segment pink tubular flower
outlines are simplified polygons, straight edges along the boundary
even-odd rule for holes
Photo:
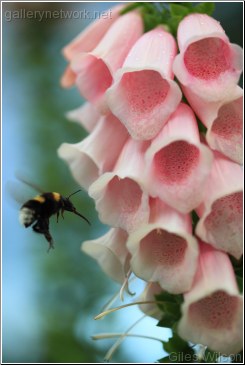
[[[128,138],[128,134],[127,131],[117,118],[111,114],[101,118],[89,136],[80,142],[75,144],[62,143],[58,151],[59,156],[68,162],[72,173],[75,179],[83,188],[88,189],[91,184],[104,172],[112,170],[123,146]]]
[[[211,349],[227,355],[238,353],[242,348],[243,326],[242,314],[243,310],[243,302],[242,297],[239,293],[233,269],[229,259],[225,253],[216,250],[207,244],[201,243],[200,248],[199,264],[192,288],[189,292],[184,295],[184,302],[182,306],[182,317],[179,323],[178,329],[179,335],[184,339],[196,343],[200,343],[207,346]]]
[[[140,296],[138,300],[141,301],[152,301],[156,300],[155,295],[160,294],[163,290],[159,284],[154,282],[149,282],[145,287],[144,291],[143,292]],[[147,315],[155,318],[159,320],[163,317],[163,312],[158,308],[157,304],[152,304],[148,303],[150,304],[143,304],[139,305],[140,310]]]
[[[100,116],[99,112],[95,109],[93,105],[87,102],[80,107],[74,110],[70,111],[66,113],[66,117],[71,121],[73,121],[77,122],[82,125],[85,130],[89,132],[91,132],[94,128],[100,118]]]
[[[243,129],[243,90],[237,86],[234,90],[233,94],[229,96],[229,99],[216,102],[207,102],[195,94],[187,87],[182,87],[182,89],[191,106],[199,118],[207,128],[206,138],[209,145],[212,149],[219,151],[229,158],[238,163],[242,164],[242,147],[243,143],[242,139]]]
[[[71,66],[72,70],[76,73],[76,83],[81,94],[83,96],[89,101],[96,105],[101,111],[106,112],[106,107],[104,104],[104,94],[108,87],[110,87],[113,81],[113,76],[116,70],[121,67],[129,51],[133,45],[141,35],[143,31],[143,25],[141,17],[137,12],[131,12],[122,16],[116,20],[94,50],[90,52],[78,54],[72,61]]]
[[[144,155],[145,151],[148,146],[148,142],[139,142],[129,139],[125,145],[114,168],[113,172],[108,172],[104,174],[89,187],[89,195],[95,200],[96,208],[99,213],[100,220],[105,223],[115,227],[119,227],[129,232],[133,230],[141,224],[147,222],[149,217],[149,202],[148,196],[143,187],[143,182],[142,172],[144,169]]]
[[[219,153],[215,153],[215,157],[211,173],[206,186],[203,203],[198,207],[197,212],[200,218],[196,228],[196,234],[203,240],[210,243],[216,248],[227,252],[239,259],[243,251],[243,214],[242,210],[243,204],[243,177],[242,168],[237,164],[222,157]]]
[[[117,5],[111,9],[101,17],[97,20],[91,24],[66,46],[63,48],[62,52],[65,58],[70,62],[78,54],[84,52],[89,52],[93,50],[97,45],[103,37],[107,31],[119,16],[119,14],[123,7],[123,5]],[[61,79],[61,85],[66,88],[71,87],[75,82],[76,78],[76,74],[72,70],[69,64],[68,65]]]
[[[134,139],[145,140],[153,138],[160,130],[171,114],[175,110],[181,99],[181,92],[178,86],[173,80],[172,64],[177,51],[175,41],[172,35],[159,26],[155,29],[146,33],[138,40],[129,53],[121,69],[116,74],[114,83],[107,91],[107,101],[112,113],[116,115],[127,128]]]
[[[120,229],[116,229],[112,228],[104,235],[100,238],[83,242],[81,249],[87,254],[96,260],[100,266],[103,271],[110,277],[114,280],[122,284],[129,269],[129,255],[128,251],[126,247],[127,233]]]
[[[206,101],[217,101],[226,98],[231,94],[239,79],[242,69],[242,50],[239,46],[229,43],[229,40],[219,22],[205,14],[192,14],[185,17],[180,23],[178,29],[178,36],[177,36],[180,53],[175,59],[173,66],[174,73],[183,85],[190,88],[192,92],[203,97]]]
[[[196,270],[198,251],[198,247],[196,239],[192,235],[192,227],[190,215],[186,214],[182,214],[169,207],[158,199],[151,199],[150,203],[151,213],[149,223],[144,224],[138,229],[130,234],[127,243],[127,247],[132,255],[131,264],[132,271],[139,277],[147,281],[154,282],[158,282],[161,287],[171,293],[177,294],[182,293],[190,289]]]
[[[209,148],[200,143],[200,139],[197,125],[195,117],[190,107],[185,104],[181,103],[162,130],[152,142],[150,147],[146,153],[146,160],[145,179],[150,195],[154,197],[158,197],[174,208],[183,213],[187,213],[198,206],[203,199],[204,189],[211,168],[212,160],[212,154]]]

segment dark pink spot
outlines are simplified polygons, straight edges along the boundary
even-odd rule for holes
[[[156,229],[151,232],[144,238],[140,241],[140,247],[142,254],[149,260],[157,265],[161,265],[168,266],[177,265],[181,263],[184,257],[187,244],[185,240],[181,237],[161,229]]]
[[[188,143],[184,141],[176,141],[165,147],[155,154],[153,162],[154,166],[154,170],[156,175],[158,179],[168,184],[175,184],[187,179],[197,164],[199,159],[199,151],[197,147]]]
[[[170,87],[167,81],[163,79],[161,75],[158,72],[150,70],[145,70],[143,71],[131,72],[124,74],[121,81],[121,85],[124,91],[124,96],[128,103],[132,112],[138,112],[143,113],[148,112],[152,110],[161,103],[163,103],[168,93]]]
[[[206,80],[213,80],[218,78],[220,74],[230,69],[231,67],[231,61],[230,48],[224,41],[219,38],[213,38],[206,38],[193,43],[189,45],[184,55],[184,62],[187,69],[189,73],[195,77]]]
[[[223,291],[218,291],[213,294],[202,299],[190,305],[189,312],[191,319],[196,326],[204,327],[211,329],[230,329],[234,318],[236,316],[236,312],[238,305],[238,298],[235,296],[231,296]]]

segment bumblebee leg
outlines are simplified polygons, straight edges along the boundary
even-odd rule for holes
[[[61,210],[61,215],[64,220],[64,209]]]
[[[49,244],[48,252],[51,248],[54,248],[54,243],[51,235],[49,231],[49,220],[47,219],[41,219],[37,221],[33,227],[32,227],[35,232],[42,234],[44,234],[45,237]]]
[[[59,214],[60,214],[58,210],[57,215],[57,222],[58,224]]]

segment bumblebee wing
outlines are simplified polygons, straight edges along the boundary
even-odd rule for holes
[[[23,174],[23,173],[19,172],[21,171],[16,171],[15,174],[16,179],[26,185],[30,187],[37,192],[42,193],[40,194],[44,193],[43,189],[42,189],[37,185],[31,182],[30,183],[31,179],[30,177],[29,179],[27,174],[26,176],[28,177],[24,177]]]
[[[5,192],[7,200],[11,203],[11,205],[18,209],[27,201],[33,196],[33,191],[32,193],[28,187],[28,189],[22,185],[17,181],[8,181],[5,185]]]

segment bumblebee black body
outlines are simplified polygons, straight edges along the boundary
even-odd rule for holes
[[[69,211],[79,216],[83,219],[89,224],[91,224],[86,217],[79,213],[73,205],[71,201],[69,200],[70,196],[78,192],[78,191],[65,198],[61,194],[54,192],[49,192],[38,195],[32,199],[23,204],[20,210],[19,217],[20,223],[26,227],[26,228],[32,225],[33,230],[36,232],[44,235],[49,244],[49,249],[54,247],[53,239],[49,231],[49,220],[52,215],[57,214],[57,222],[58,222],[60,212],[63,218],[64,211]]]

